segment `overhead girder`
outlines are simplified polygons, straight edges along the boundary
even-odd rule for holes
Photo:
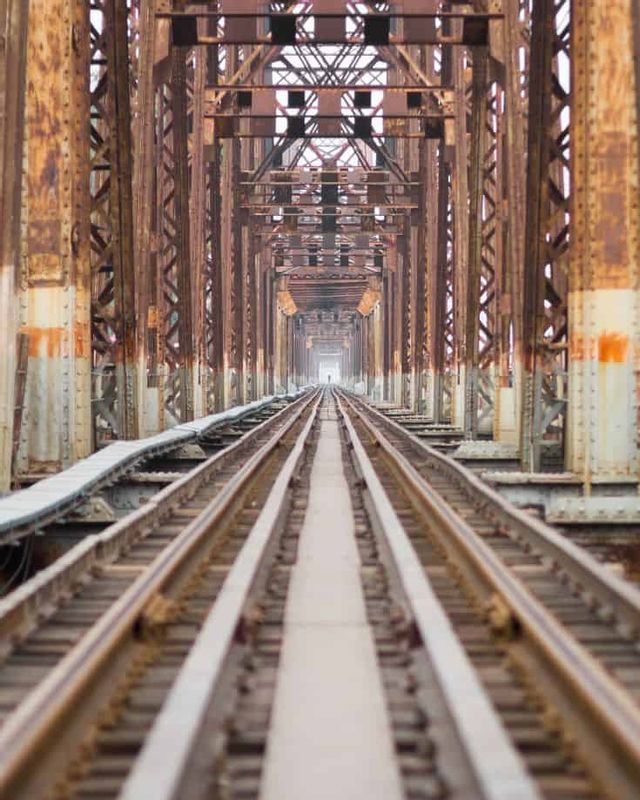
[[[1,487],[7,488],[11,470],[26,477],[57,469],[110,439],[136,436],[309,380],[322,348],[339,347],[342,377],[376,398],[399,403],[477,436],[518,445],[525,469],[563,464],[586,475],[629,475],[635,468],[635,447],[607,449],[606,440],[636,442],[635,405],[621,407],[611,430],[595,415],[614,384],[635,396],[631,355],[637,346],[634,213],[626,201],[635,192],[636,112],[632,113],[634,40],[629,37],[612,53],[610,36],[590,37],[598,24],[601,1],[587,14],[580,3],[513,0],[447,10],[437,3],[265,2],[257,0],[191,5],[180,2],[96,0],[90,15],[81,0],[56,0],[45,12],[32,0],[28,30],[23,6],[4,0],[2,57],[19,65],[0,93],[3,115],[16,132],[2,151],[3,222],[0,230],[2,285],[16,301],[3,314],[4,365],[0,376]],[[624,75],[625,92],[605,93],[585,65],[589,59],[607,74]],[[616,242],[593,221],[615,206],[624,217],[623,234]],[[611,11],[623,30],[632,30],[630,0],[616,0]],[[617,193],[584,166],[604,163],[617,180]],[[621,320],[605,319],[607,291],[620,298]],[[23,137],[27,177],[18,192],[17,170]],[[43,63],[60,55],[62,70],[44,70]],[[43,101],[48,113],[42,122],[33,110]],[[613,138],[621,144],[614,154],[602,155]],[[83,123],[90,111],[90,139]]]

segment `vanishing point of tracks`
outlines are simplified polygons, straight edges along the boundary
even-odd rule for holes
[[[70,550],[43,579],[30,581],[0,604],[1,655],[0,670],[0,798],[268,798],[264,770],[275,748],[270,738],[281,653],[287,639],[286,607],[315,486],[311,478],[319,443],[339,424],[341,451],[336,469],[347,488],[353,517],[344,526],[353,532],[359,560],[359,584],[372,641],[401,795],[410,798],[635,798],[640,796],[640,593],[551,529],[516,510],[471,474],[350,394],[311,391],[161,492],[148,504]]]

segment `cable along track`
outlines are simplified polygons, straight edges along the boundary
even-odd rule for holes
[[[168,643],[179,666],[198,630],[197,616],[213,602],[253,522],[259,515],[260,499],[275,479],[282,462],[318,406],[319,392],[306,394],[154,498],[152,502],[97,536],[89,537],[52,566],[0,604],[0,627],[6,651],[0,669],[0,707],[3,716],[0,734],[0,797],[64,796],[77,763],[66,763],[69,752],[82,752],[87,732],[108,724],[137,679],[148,671],[158,656],[167,626],[178,623],[178,639]]]
[[[432,449],[356,397],[341,393],[341,400],[358,429],[377,468],[385,473],[392,502],[397,503],[409,520],[420,520],[413,538],[415,548],[423,548],[425,537],[432,551],[444,555],[444,568],[474,600],[511,665],[541,708],[547,727],[569,743],[595,783],[608,797],[640,797],[640,710],[636,701],[640,684],[640,653],[637,640],[640,627],[640,593],[618,577],[602,571],[596,561],[552,529],[517,510],[461,466]]]
[[[158,434],[137,440],[118,441],[77,462],[64,471],[41,479],[30,486],[0,498],[0,545],[16,544],[21,540],[40,536],[53,530],[58,535],[65,528],[70,529],[72,538],[99,531],[118,518],[136,508],[159,489],[181,478],[183,474],[235,441],[256,425],[278,412],[283,405],[301,395],[300,394],[271,396],[173,427]]]

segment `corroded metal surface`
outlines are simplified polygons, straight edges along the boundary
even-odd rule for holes
[[[522,465],[528,469],[568,467],[586,477],[635,473],[637,306],[635,185],[637,169],[636,21],[631,2],[612,9],[596,41],[589,38],[603,18],[598,4],[513,0],[447,6],[437,3],[248,2],[195,4],[139,0],[127,5],[101,0],[88,10],[71,0],[48,6],[46,19],[34,0],[29,17],[25,170],[22,192],[22,272],[16,286],[2,273],[20,319],[7,318],[2,391],[3,419],[13,417],[16,325],[31,342],[16,471],[32,475],[55,470],[105,441],[151,433],[185,420],[316,378],[330,359],[346,384],[464,429],[466,436],[519,445]],[[4,53],[21,52],[17,32],[24,23],[7,0],[2,8],[9,25]],[[4,132],[18,121],[19,85],[12,74]],[[601,423],[610,396],[621,397],[610,425]],[[10,457],[4,456],[1,485],[9,481]],[[11,440],[11,421],[3,422],[2,442]],[[90,113],[90,140],[83,122]]]

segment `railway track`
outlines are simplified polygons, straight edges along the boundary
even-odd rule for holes
[[[480,661],[488,657],[482,646],[494,643],[498,650],[487,662],[499,668],[495,674],[488,670],[487,689],[494,680],[500,693],[505,665],[519,678],[515,686],[532,698],[531,704],[505,710],[504,725],[522,729],[521,753],[529,759],[533,776],[539,759],[543,795],[589,797],[600,790],[613,797],[638,797],[640,726],[638,703],[640,684],[640,592],[599,565],[593,558],[549,527],[514,508],[470,472],[415,437],[404,428],[355,397],[342,395],[341,400],[416,550],[445,600],[467,595],[470,605],[458,626],[472,654],[478,646]],[[560,767],[567,752],[576,753],[583,767],[555,774],[552,765],[557,760]],[[544,732],[569,745],[554,753]],[[530,714],[538,715],[538,731]]]
[[[275,414],[294,399],[295,395],[271,397],[187,423],[146,439],[115,443],[57,475],[46,478],[27,488],[0,499],[0,596],[4,595],[55,560],[87,535],[98,533],[147,502],[157,493],[200,465],[209,457],[222,450]]]
[[[108,688],[123,686],[150,663],[156,653],[156,643],[166,625],[185,609],[184,631],[191,626],[189,599],[198,606],[219,590],[242,540],[243,523],[235,520],[240,511],[250,521],[258,515],[258,499],[247,495],[258,485],[268,487],[274,464],[286,454],[288,439],[317,403],[317,392],[299,399],[165,490],[146,505],[98,535],[87,539],[0,604],[0,627],[5,652],[0,671],[0,709],[3,725],[0,735],[2,797],[39,796],[57,785],[46,765],[60,762],[60,752],[84,740],[86,719],[94,720],[90,712],[69,716],[69,710],[81,704],[94,710],[114,706]],[[196,594],[205,575],[209,578],[204,595]]]
[[[291,638],[297,631],[292,604],[303,574],[313,581],[314,558],[308,561],[311,518],[318,513],[318,447],[338,430],[341,452],[329,467],[345,484],[352,512],[342,535],[354,537],[359,562],[352,576],[333,571],[327,599],[346,590],[341,581],[356,581],[374,653],[376,677],[365,696],[380,694],[392,765],[386,772],[397,785],[383,797],[505,800],[640,797],[639,594],[617,577],[600,573],[591,558],[547,528],[514,509],[471,474],[354,397],[335,391],[306,394],[229,448],[209,459],[143,508],[69,552],[40,582],[29,582],[0,606],[3,654],[0,670],[0,797],[182,800],[299,797],[276,789],[278,741],[284,724],[282,694],[291,678]],[[324,756],[313,726],[284,761],[295,787],[295,764]],[[307,774],[303,796],[320,798],[322,790]],[[296,724],[314,709],[303,704],[296,711]],[[336,701],[329,695],[319,703],[330,714]],[[308,692],[319,691],[309,675]],[[340,669],[340,647],[332,655]]]

